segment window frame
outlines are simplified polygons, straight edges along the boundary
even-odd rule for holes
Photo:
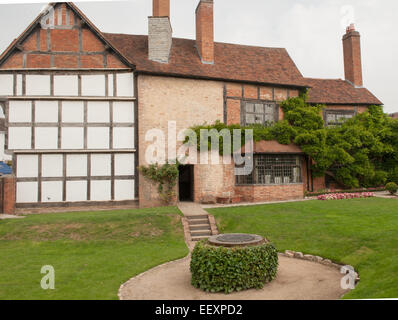
[[[304,158],[303,154],[293,153],[257,153],[253,155],[253,162],[254,166],[251,174],[246,176],[235,176],[235,186],[267,186],[290,185],[303,184],[304,180],[303,173],[304,162]],[[289,157],[294,158],[299,161],[299,164],[293,165],[294,164],[279,163],[281,164],[269,162],[267,165],[266,157],[272,158],[273,157],[283,157],[287,158]],[[293,169],[299,168],[297,181],[293,182],[285,182],[284,178],[287,170],[291,170],[292,172],[289,176],[293,173]],[[269,170],[269,174],[270,178],[268,184],[265,180],[265,173],[261,176],[261,180],[264,182],[259,182],[260,179],[259,170],[263,170],[265,172]],[[261,158],[259,157],[263,157],[264,164],[260,166],[257,162],[256,158]],[[282,178],[281,183],[275,183],[275,177]],[[279,168],[278,172],[275,170],[275,166]],[[279,175],[277,173],[282,173]]]
[[[254,106],[254,109],[256,104],[262,104],[264,109],[264,105],[269,104],[273,104],[273,113],[274,118],[272,123],[278,122],[279,118],[279,104],[275,101],[270,100],[248,99],[242,99],[241,102],[241,126],[249,126],[256,125],[256,123],[252,124],[248,124],[246,121],[246,115],[247,113],[246,109],[246,105],[251,102]],[[265,110],[262,114],[264,118],[262,123],[260,124],[266,126],[265,118],[264,116],[266,115]],[[255,110],[252,112],[247,112],[250,114],[256,115],[261,113],[256,113]]]
[[[323,112],[323,118],[325,127],[338,126],[339,126],[345,122],[337,122],[329,124],[327,121],[327,117],[329,114],[340,115],[352,115],[352,117],[355,117],[357,114],[357,109],[355,106],[355,108],[351,110],[343,109],[345,110],[333,109],[325,109]],[[346,120],[349,119],[351,118],[346,118]]]

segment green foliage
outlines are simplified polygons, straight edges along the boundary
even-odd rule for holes
[[[385,187],[390,193],[391,194],[393,195],[397,193],[398,189],[398,185],[397,184],[393,182],[388,182],[390,183],[387,183]]]
[[[167,163],[163,165],[159,165],[158,163],[147,166],[140,166],[139,171],[147,178],[158,184],[158,190],[159,194],[163,201],[169,204],[175,196],[174,186],[175,188],[177,181],[179,172],[178,169],[178,164],[171,164],[167,162]]]
[[[313,160],[312,171],[314,176],[323,176],[328,173],[339,183],[348,188],[373,187],[379,187],[389,181],[398,182],[398,120],[394,120],[384,114],[381,106],[370,106],[366,112],[359,114],[337,127],[325,127],[321,112],[325,105],[310,105],[306,102],[307,94],[303,93],[299,97],[291,98],[281,103],[281,107],[284,113],[284,120],[276,122],[271,126],[256,125],[243,128],[239,125],[228,125],[218,122],[213,125],[197,126],[193,128],[199,141],[200,129],[214,129],[232,133],[234,129],[252,129],[254,142],[275,140],[284,145],[293,143],[299,146],[303,152]],[[222,144],[223,138],[219,137],[220,153],[231,152],[231,146],[227,144],[228,150],[224,150]],[[209,149],[213,148],[210,139],[208,139],[201,143],[206,143]],[[245,142],[244,134],[242,134],[242,146]]]
[[[190,268],[192,275],[192,285],[205,291],[210,292],[222,292],[229,293],[254,288],[261,289],[265,283],[273,280],[276,276],[278,264],[278,258],[276,249],[272,244],[267,243],[257,246],[224,248],[210,245],[205,240],[198,243],[193,250]]]

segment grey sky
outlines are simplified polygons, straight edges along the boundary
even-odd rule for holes
[[[345,31],[343,26],[351,21],[353,12],[356,26],[362,37],[362,53],[364,85],[376,95],[385,105],[385,112],[398,112],[398,96],[395,91],[395,77],[398,61],[398,38],[395,33],[398,29],[398,1],[392,0],[261,0],[215,0],[215,41],[274,47],[285,47],[305,77],[344,78],[341,37]],[[79,7],[102,31],[120,33],[147,34],[147,18],[151,13],[152,0],[130,0],[88,3],[76,2]],[[38,14],[44,4],[2,4],[0,8],[0,51],[4,50],[14,38],[22,32]],[[171,18],[174,37],[194,38],[195,30],[194,10],[199,0],[171,0]]]

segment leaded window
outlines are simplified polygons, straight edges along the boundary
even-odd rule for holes
[[[281,155],[259,154],[255,154],[254,157],[253,170],[251,174],[247,175],[236,176],[236,184],[241,185],[277,185],[301,183],[302,181],[302,173],[301,167],[302,157],[298,155]]]
[[[333,126],[339,126],[343,123],[349,119],[353,118],[355,115],[355,111],[353,110],[326,110],[324,116],[325,125],[330,127]]]
[[[259,124],[267,126],[271,124],[277,120],[277,106],[275,102],[257,102],[243,101],[243,110],[242,125],[250,125]]]

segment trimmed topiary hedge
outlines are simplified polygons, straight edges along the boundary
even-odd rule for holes
[[[192,275],[192,285],[205,291],[210,292],[220,292],[231,293],[252,288],[261,289],[265,283],[272,281],[276,276],[278,265],[278,258],[277,251],[271,243],[265,243],[257,246],[237,247],[219,247],[208,244],[207,239],[197,243],[192,253],[190,268]]]
[[[398,190],[398,186],[397,184],[393,182],[388,182],[390,183],[387,183],[385,187],[390,193],[392,195],[396,194]]]

